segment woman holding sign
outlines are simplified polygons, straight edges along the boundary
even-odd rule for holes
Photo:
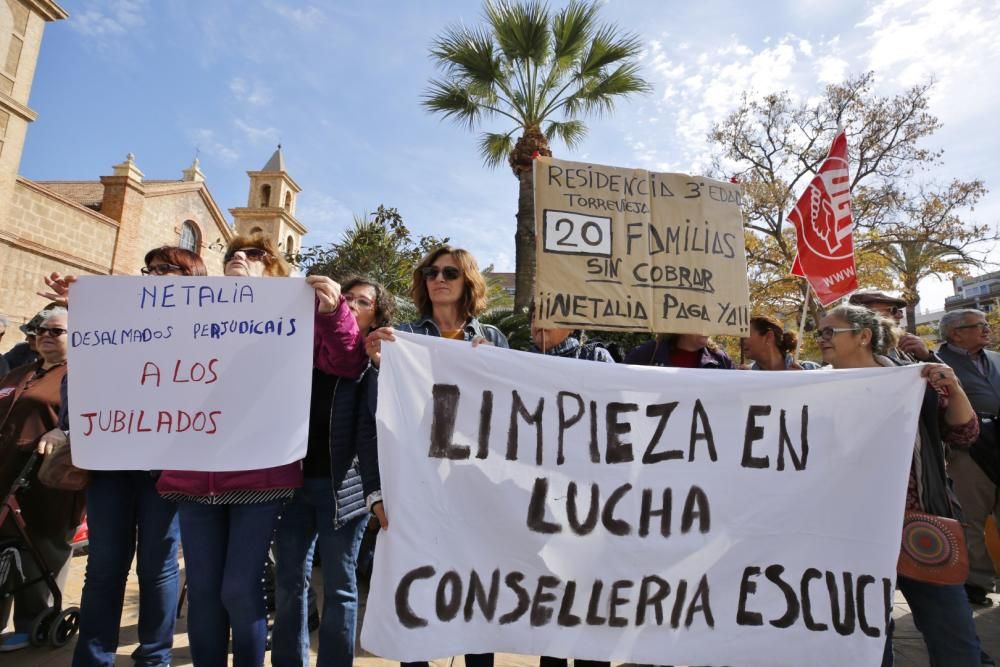
[[[927,385],[919,422],[906,499],[906,508],[949,518],[958,517],[958,509],[952,500],[945,468],[944,446],[967,447],[976,441],[979,428],[977,416],[952,369],[945,364],[928,364],[922,369]],[[915,624],[923,635],[932,667],[980,667],[982,654],[967,596],[962,585],[938,585],[898,575],[896,585],[909,603]],[[865,308],[857,306],[840,306],[830,311],[820,322],[816,335],[824,360],[837,369],[863,368],[896,365],[884,356],[892,338],[892,323]],[[893,665],[891,642],[888,637],[883,665]]]
[[[307,602],[314,554],[321,558],[323,574],[323,604],[319,630],[318,665],[324,667],[353,665],[358,599],[356,573],[358,553],[371,508],[384,528],[387,524],[382,510],[374,418],[374,391],[378,369],[368,368],[361,380],[329,374],[318,368],[313,369],[308,447],[303,464],[304,484],[284,508],[278,522],[273,546],[276,564],[276,612],[273,631],[272,666],[277,667],[304,667],[310,664],[310,645]],[[343,285],[343,297],[363,334],[392,322],[393,298],[380,284],[360,278],[349,279]]]
[[[176,506],[157,495],[155,476],[148,471],[91,471],[87,493],[89,548],[81,605],[80,630],[73,657],[73,667],[95,667],[113,665],[117,650],[126,583],[132,562],[136,555],[140,595],[139,602],[138,648],[131,655],[136,664],[170,664],[179,588],[178,547],[180,537]],[[163,246],[149,251],[145,257],[142,274],[152,276],[207,276],[205,265],[198,255],[183,248]],[[45,282],[62,297],[66,298],[66,287],[76,279],[71,276],[61,278],[55,274]],[[65,434],[57,429],[46,435],[47,450],[65,443]]]
[[[472,254],[463,249],[442,246],[425,256],[414,271],[410,294],[421,315],[421,320],[401,325],[398,330],[402,332],[444,337],[469,342],[474,346],[486,344],[504,348],[510,347],[506,338],[496,327],[480,323],[476,317],[487,308],[486,283]],[[367,337],[367,351],[376,367],[380,362],[382,341],[394,341],[393,328],[379,328]],[[493,653],[483,654],[466,654],[465,661],[466,667],[492,667],[494,663]],[[427,667],[427,662],[401,663],[405,667]]]
[[[178,503],[190,605],[188,625],[193,664],[208,667],[226,664],[231,629],[234,667],[258,667],[263,664],[267,629],[262,574],[277,517],[283,505],[303,483],[301,462],[272,468],[220,473],[164,471],[157,486],[161,495]],[[316,292],[316,310],[313,346],[314,366],[327,374],[353,378],[359,376],[366,364],[362,336],[337,283],[323,276],[309,276],[306,281]],[[290,269],[269,240],[258,235],[234,237],[226,248],[224,275],[255,278],[289,276]]]

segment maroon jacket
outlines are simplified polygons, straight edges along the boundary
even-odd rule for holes
[[[32,382],[32,376],[41,365],[40,361],[14,369],[0,381],[0,494],[6,494],[31,455],[40,437],[58,425],[61,380],[66,374],[66,364],[52,368]],[[84,493],[53,489],[37,483],[37,467],[30,477],[32,485],[21,492],[19,499],[23,515],[33,532],[40,535],[59,537],[72,532],[79,523],[84,507]]]
[[[161,494],[176,493],[192,496],[212,496],[232,491],[284,489],[302,487],[303,479],[301,461],[264,469],[226,472],[163,471],[157,484],[157,489]],[[333,313],[316,313],[313,344],[314,367],[325,373],[353,379],[360,376],[368,361],[364,348],[364,337],[342,296],[338,307]]]

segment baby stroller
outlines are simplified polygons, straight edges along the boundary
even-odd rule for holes
[[[53,573],[28,536],[25,523],[17,498],[18,493],[29,486],[28,479],[38,462],[40,456],[33,452],[0,505],[0,526],[10,517],[20,538],[0,539],[0,601],[5,601],[24,587],[44,581],[53,597],[53,605],[40,613],[34,619],[29,633],[31,644],[37,647],[48,645],[54,648],[62,647],[74,637],[79,627],[79,607],[62,608],[62,595]],[[21,560],[22,554],[33,559],[42,575],[33,579],[25,580]]]

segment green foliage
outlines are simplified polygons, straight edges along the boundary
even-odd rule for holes
[[[397,297],[397,313],[402,320],[412,308],[412,304],[407,305],[413,269],[423,256],[436,247],[447,243],[449,239],[422,235],[414,237],[403,221],[401,214],[395,209],[380,205],[375,213],[355,216],[353,227],[345,231],[340,241],[323,246],[309,247],[289,259],[309,274],[326,275],[340,282],[354,275],[363,276],[381,283],[388,291]]]

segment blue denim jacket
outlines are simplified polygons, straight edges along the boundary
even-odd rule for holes
[[[482,336],[496,347],[503,348],[509,348],[509,344],[503,333],[493,326],[480,323],[475,317],[471,317],[464,326],[465,340],[470,341],[476,336]],[[406,333],[413,333],[440,337],[441,333],[438,327],[430,316],[417,321],[398,325],[397,330]]]

